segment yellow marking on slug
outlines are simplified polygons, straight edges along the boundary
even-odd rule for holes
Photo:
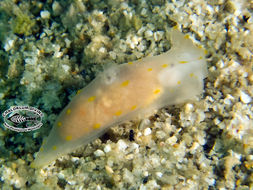
[[[90,102],[94,101],[96,97],[94,96],[92,96],[88,98],[88,102]]]
[[[146,70],[151,71],[152,71],[152,68],[149,68]]]
[[[72,136],[66,136],[65,140],[67,141],[71,141],[72,140]]]
[[[120,116],[122,113],[122,111],[120,110],[115,113],[116,116]]]
[[[243,148],[245,149],[249,147],[249,144],[243,144]]]
[[[157,94],[161,92],[161,90],[160,89],[156,89],[155,91],[154,89],[154,94]]]
[[[178,85],[181,84],[181,81],[178,81],[177,83]]]
[[[123,87],[124,87],[128,86],[129,82],[129,80],[127,80],[121,83],[122,88]]]
[[[189,33],[188,35],[187,33],[184,37],[185,39],[189,39],[190,37]]]
[[[101,124],[97,123],[95,124],[94,124],[93,128],[95,129],[99,129],[101,126]]]
[[[200,60],[204,58],[201,56],[197,59]]]
[[[44,151],[44,148],[42,146],[40,149],[40,152]]]
[[[138,107],[135,105],[131,107],[131,110],[134,110]]]
[[[163,64],[162,67],[164,68],[168,67],[168,64]]]
[[[71,113],[71,109],[67,109],[66,114],[69,115]]]
[[[180,26],[176,25],[172,27],[174,30],[178,30],[180,28],[178,27]]]
[[[203,47],[202,45],[198,44],[196,44],[196,47],[200,49],[204,48]]]
[[[194,77],[194,74],[192,73],[191,72],[189,76],[191,77]]]
[[[58,122],[57,125],[59,127],[63,126],[62,125],[62,122]]]
[[[188,61],[179,61],[180,64],[184,64],[189,62]]]
[[[58,148],[55,146],[53,146],[52,149],[55,150]]]
[[[132,65],[134,63],[132,62],[128,62],[129,65]]]

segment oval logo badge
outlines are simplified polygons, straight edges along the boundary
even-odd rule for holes
[[[38,129],[43,125],[42,122],[43,113],[38,109],[30,106],[14,106],[9,109],[5,111],[4,112],[2,115],[4,119],[4,126],[9,129],[13,131],[20,132],[26,132],[33,131]]]

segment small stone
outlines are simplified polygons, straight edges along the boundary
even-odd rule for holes
[[[171,136],[173,137],[169,137],[166,141],[167,144],[174,145],[177,141],[177,137],[175,136]]]
[[[227,98],[224,99],[224,104],[229,105],[231,105],[231,100]]]
[[[79,158],[77,157],[72,157],[71,160],[73,162],[78,162],[79,160]]]
[[[163,131],[158,131],[156,132],[156,136],[158,139],[162,139],[166,137],[168,135]]]
[[[208,186],[213,186],[215,183],[215,179],[205,178],[205,181],[210,185]]]
[[[119,140],[117,143],[118,149],[124,151],[128,146],[123,140]]]
[[[148,9],[144,8],[142,9],[140,15],[141,13],[141,16],[145,17],[149,16],[147,14],[147,10]]]
[[[116,59],[117,55],[115,52],[111,51],[110,50],[109,55],[114,61]]]
[[[105,155],[105,153],[101,150],[99,149],[95,151],[94,154],[96,157],[100,157]]]
[[[52,9],[55,15],[59,15],[62,9],[61,10],[61,6],[59,2],[58,1],[54,1],[53,6],[52,4]]]
[[[127,9],[128,8],[128,4],[125,2],[124,1],[121,5],[122,10],[123,9]]]
[[[64,40],[66,44],[66,47],[69,48],[70,48],[71,42],[72,41],[67,38],[64,39]]]
[[[187,103],[185,107],[185,112],[188,113],[192,112],[194,108],[193,104]]]
[[[54,53],[54,57],[59,58],[63,56],[63,52],[58,52],[58,51]]]
[[[40,14],[41,18],[45,19],[49,19],[50,17],[50,12],[48,11],[41,11]]]
[[[75,185],[76,183],[76,181],[72,180],[68,181],[68,184],[71,185]]]
[[[154,39],[155,41],[159,41],[163,38],[164,32],[162,31],[158,31],[154,33]]]
[[[139,145],[136,143],[132,143],[131,146],[132,149],[134,150],[139,148]]]
[[[240,93],[240,99],[243,103],[247,104],[251,102],[252,99],[251,98],[249,95],[242,91]]]
[[[134,15],[133,18],[133,24],[136,30],[139,30],[142,26],[142,21],[138,16]]]
[[[156,176],[160,178],[161,178],[163,174],[160,172],[156,172]]]
[[[12,49],[14,45],[14,42],[16,42],[12,39],[8,39],[4,46],[5,51],[8,51]]]
[[[147,177],[149,175],[148,171],[144,171],[143,174],[143,176]]]
[[[107,153],[111,151],[111,146],[110,145],[106,145],[104,148],[104,152]]]
[[[144,131],[144,136],[146,136],[150,135],[152,131],[151,130],[150,128],[146,128]]]
[[[99,50],[98,49],[99,53],[106,53],[108,51],[103,47],[102,46]]]
[[[147,30],[145,33],[145,37],[148,38],[152,36],[153,34],[154,33],[150,30]]]
[[[215,125],[217,125],[221,122],[217,117],[213,120]]]
[[[65,177],[65,176],[63,172],[61,172],[57,174],[57,177],[60,179],[64,179]]]
[[[195,154],[197,149],[200,147],[200,144],[196,142],[195,141],[190,149],[190,153],[193,154]]]
[[[71,69],[70,68],[68,65],[62,65],[62,67],[66,73],[67,72]]]
[[[107,174],[113,174],[114,172],[112,168],[110,166],[106,165],[105,167]]]

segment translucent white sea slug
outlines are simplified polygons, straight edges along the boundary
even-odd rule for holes
[[[109,127],[118,124],[123,121],[131,119],[135,117],[143,117],[153,113],[155,110],[168,105],[181,103],[186,101],[201,93],[203,89],[203,81],[207,72],[204,50],[199,47],[194,46],[192,42],[188,37],[173,29],[171,35],[172,48],[167,52],[158,56],[150,57],[135,61],[107,68],[104,72],[98,75],[96,79],[78,93],[60,114],[56,121],[50,134],[43,144],[31,167],[40,167],[48,164],[53,161],[58,157],[74,150],[78,147],[86,144],[102,135]]]

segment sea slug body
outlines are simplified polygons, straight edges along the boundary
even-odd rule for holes
[[[188,37],[173,29],[171,33],[172,48],[167,52],[158,56],[148,57],[137,61],[109,67],[87,86],[78,92],[77,94],[61,113],[56,121],[48,138],[43,144],[32,165],[34,167],[41,167],[50,163],[58,157],[74,150],[80,146],[88,143],[101,135],[111,126],[136,117],[143,117],[151,113],[155,110],[168,105],[182,103],[201,93],[203,89],[203,80],[207,73],[205,54],[202,48],[194,46],[192,42]]]

